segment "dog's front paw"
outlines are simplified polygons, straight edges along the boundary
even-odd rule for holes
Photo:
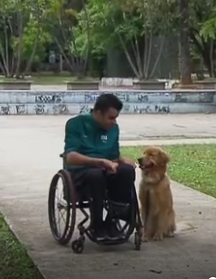
[[[168,232],[166,236],[169,238],[173,238],[174,237],[174,233],[175,232],[172,231]]]
[[[143,243],[144,242],[148,242],[149,240],[149,238],[147,236],[143,235],[141,239]]]
[[[144,228],[143,228],[141,233],[142,237],[141,238],[142,242],[148,242],[149,241],[149,237]]]
[[[154,241],[159,241],[163,240],[163,234],[161,233],[156,233],[153,238]]]

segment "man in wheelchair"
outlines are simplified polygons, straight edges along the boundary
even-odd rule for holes
[[[135,176],[135,163],[120,156],[119,141],[119,127],[116,122],[116,120],[123,106],[122,102],[114,94],[101,94],[98,98],[91,113],[84,115],[79,115],[67,121],[65,129],[65,168],[70,171],[75,186],[78,194],[85,194],[92,200],[90,208],[91,214],[91,225],[94,235],[98,241],[106,239],[111,239],[123,237],[117,227],[115,222],[108,215],[103,222],[103,216],[104,200],[107,193],[110,201],[121,203],[131,204],[131,190],[134,186]]]

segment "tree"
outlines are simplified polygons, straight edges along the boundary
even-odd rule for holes
[[[215,33],[216,25],[216,0],[211,0],[206,2],[204,7],[201,3],[195,5],[194,14],[194,20],[191,25],[191,37],[192,41],[196,48],[196,49],[208,70],[210,77],[214,77],[216,73],[214,59],[215,61],[216,39]]]
[[[100,0],[93,0],[88,2],[86,8],[89,14],[90,30],[90,44],[91,54],[95,54],[102,55],[106,54],[110,47],[120,49],[123,51],[130,66],[133,71],[135,76],[140,79],[146,78],[147,79],[152,77],[157,66],[160,56],[162,52],[165,35],[169,33],[170,29],[169,28],[172,16],[169,12],[170,1],[154,0],[141,0],[143,1],[129,0],[125,1],[121,0],[114,0],[110,1]],[[79,47],[79,51],[82,56],[85,51],[87,31],[83,23],[84,11],[82,11],[78,14],[79,20],[76,30],[77,35],[76,40]],[[153,67],[150,70],[150,63],[152,56],[153,39],[155,35],[161,38],[161,42],[159,51]]]
[[[15,75],[16,78],[24,77],[25,73],[29,71],[31,64],[34,59],[35,54],[41,38],[42,37],[42,28],[45,0],[27,0],[23,1],[19,0],[15,1],[9,0],[0,0],[0,13],[1,17],[0,24],[0,68],[6,77],[12,77]],[[23,70],[23,63],[25,59],[27,62],[25,67]]]
[[[179,60],[180,66],[181,84],[185,85],[186,84],[190,84],[192,83],[191,72],[190,49],[189,36],[189,9],[188,0],[178,0],[179,6],[179,35]]]
[[[85,16],[85,23],[88,27],[88,15],[85,8],[85,4],[84,0],[78,1],[71,1],[69,4],[67,0],[49,0],[49,6],[46,11],[47,19],[47,29],[53,37],[55,42],[68,65],[70,69],[71,73],[75,73],[79,77],[85,76],[88,54],[88,50],[85,57],[80,57],[79,53],[77,50],[76,39],[76,35],[74,29],[78,22],[77,16],[80,9],[83,9]]]

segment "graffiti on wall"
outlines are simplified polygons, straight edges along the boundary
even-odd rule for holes
[[[84,92],[77,93],[69,92],[59,92],[61,93],[45,94],[39,94],[34,95],[34,103],[39,104],[49,104],[70,103],[84,103],[86,104],[95,103],[98,97],[102,94],[109,93],[109,92],[94,93]],[[119,98],[123,103],[148,103],[150,99],[154,99],[159,102],[164,99],[167,100],[167,97],[171,98],[171,95],[168,93],[160,93],[154,92],[156,93],[144,92],[146,93],[138,92],[112,92],[112,95],[113,94]]]
[[[92,103],[96,102],[97,98],[101,95],[99,94],[92,94],[94,93],[86,94],[88,93],[84,94],[84,102],[87,103]]]
[[[16,104],[0,104],[0,115],[60,115],[73,115],[84,114],[89,113],[93,106],[93,104],[88,104],[82,103],[80,104],[28,104],[24,105]],[[176,104],[165,104],[161,103],[157,104],[150,103],[144,104],[130,103],[132,104],[125,103],[122,110],[121,114],[160,114],[179,113],[177,112],[183,113],[187,113],[192,111],[199,112],[202,110],[202,112],[216,113],[216,106],[212,106],[212,104],[195,104],[184,106],[184,111],[180,103],[178,107]]]
[[[183,92],[183,94],[181,93],[176,93],[175,96],[174,102],[183,103],[187,102],[187,98]]]
[[[170,109],[169,105],[157,105],[151,104],[140,106],[133,104],[126,104],[128,105],[124,105],[123,110],[124,113],[144,114],[147,113],[170,113]]]
[[[29,92],[22,95],[19,92],[19,96],[5,91],[0,97],[0,115],[20,115],[25,114],[48,115],[68,115],[85,114],[90,112],[93,107],[95,102],[100,95],[110,91],[101,91],[103,92],[96,91],[90,94],[88,91],[74,92],[61,91],[57,92],[41,92]],[[206,102],[206,111],[215,111],[216,107],[211,105],[216,103],[216,96],[215,92],[206,93],[202,92],[195,93],[183,92],[162,92],[118,91],[112,92],[114,94],[124,103],[122,113],[130,114],[163,113],[168,113],[180,111],[181,112],[190,110],[194,111],[195,106],[198,112],[201,109],[200,104],[204,105]],[[182,106],[182,103],[187,104],[187,106]],[[193,103],[193,108],[191,108],[191,103]]]
[[[40,115],[44,114],[45,110],[43,109],[45,109],[45,105],[35,105],[34,108],[35,114]]]
[[[32,103],[40,105],[53,104],[53,105],[64,104],[87,104],[94,104],[98,97],[102,94],[110,92],[115,95],[125,104],[138,103],[136,104],[167,103],[196,103],[215,103],[216,99],[215,92],[207,92],[209,93],[200,92],[196,93],[196,92],[191,93],[189,92],[176,92],[164,91],[166,92],[129,91],[96,91],[91,93],[87,91],[73,92],[62,91],[54,92],[50,91],[44,92],[33,92],[27,91],[22,94],[17,95],[13,93],[12,96],[10,92],[3,92],[0,96],[0,103],[11,104],[17,102],[21,104],[32,104]]]
[[[145,114],[146,113],[170,113],[170,106],[168,105],[153,105],[155,104],[142,105],[142,106],[134,104],[126,104],[123,106],[122,113]],[[81,105],[79,110],[79,114],[85,114],[90,112],[92,108],[92,105]]]
[[[60,103],[62,100],[62,98],[60,94],[44,94],[40,95],[36,95],[35,98],[35,103]]]
[[[16,105],[9,105],[5,104],[7,105],[1,105],[0,108],[0,114],[3,115],[15,115],[30,114],[43,115],[47,114],[56,115],[61,114],[59,115],[80,114],[85,114],[90,113],[91,109],[93,108],[93,104],[82,104],[75,106],[71,105],[71,106],[64,104],[53,105],[49,104]],[[135,114],[158,113],[170,113],[170,107],[167,105],[163,105],[145,104],[141,105],[131,104],[125,104],[122,109],[122,113]]]
[[[27,114],[27,112],[26,105],[10,105],[6,104],[8,105],[0,105],[0,115],[13,115],[15,114],[20,115]]]
[[[53,113],[56,114],[65,115],[70,114],[70,112],[67,106],[68,105],[62,104],[58,104],[60,105],[54,105],[53,108]]]
[[[130,95],[127,93],[117,93],[119,92],[113,94],[115,95],[123,102],[127,102],[125,103],[130,102]]]
[[[141,103],[147,103],[149,100],[149,98],[147,94],[141,94],[137,95],[137,101]]]
[[[85,114],[90,113],[90,112],[93,107],[94,106],[85,105],[81,105],[79,110],[79,114]]]

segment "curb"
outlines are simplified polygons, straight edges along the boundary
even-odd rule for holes
[[[197,144],[216,144],[216,138],[196,138],[192,139],[172,139],[162,140],[164,139],[158,140],[130,140],[120,141],[120,146],[129,146],[133,147],[137,146],[156,145],[178,145]]]

